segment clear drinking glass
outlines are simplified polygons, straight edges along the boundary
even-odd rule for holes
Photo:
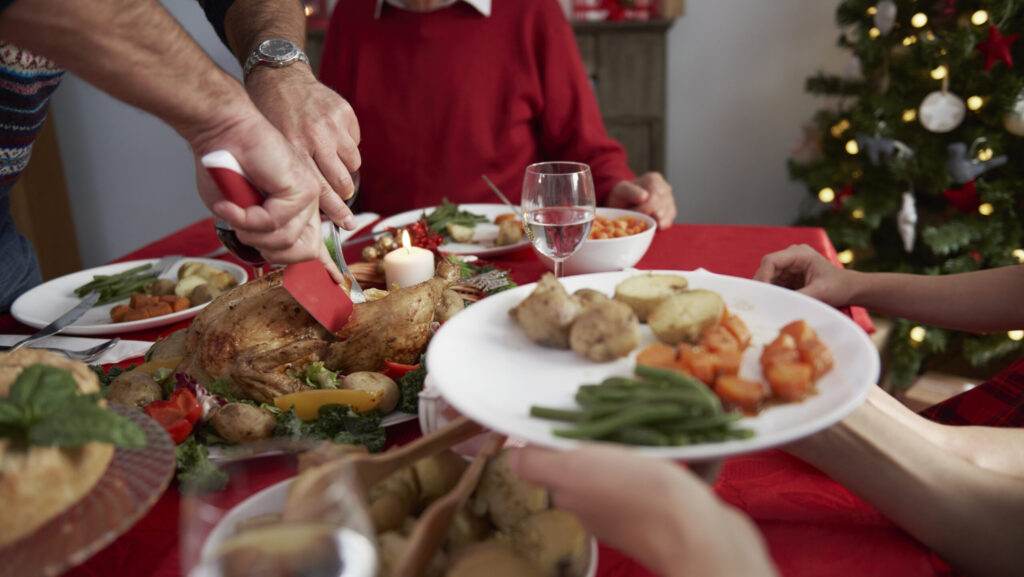
[[[351,468],[334,466],[322,477],[310,477],[308,473],[254,492],[260,481],[260,465],[253,461],[248,468],[237,464],[228,468],[231,479],[226,491],[214,493],[184,492],[182,499],[181,538],[183,573],[191,577],[250,577],[257,575],[288,577],[376,577],[379,570],[379,558],[373,525],[369,518],[365,494],[357,484]]]
[[[552,260],[556,277],[562,277],[564,261],[578,250],[588,236],[595,218],[595,191],[590,167],[584,163],[556,161],[536,163],[526,167],[521,202],[527,234],[535,249]]]

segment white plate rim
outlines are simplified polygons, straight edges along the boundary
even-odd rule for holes
[[[599,381],[605,376],[631,372],[638,349],[627,358],[609,363],[593,363],[569,351],[542,348],[529,341],[507,316],[508,308],[528,296],[535,287],[534,283],[488,297],[451,319],[438,330],[428,348],[426,362],[440,394],[459,412],[484,425],[534,444],[560,449],[576,448],[582,442],[554,436],[550,431],[559,426],[558,422],[530,418],[525,410],[510,416],[502,412],[511,410],[508,403],[498,411],[486,405],[493,394],[484,394],[485,385],[500,386],[506,381],[524,376],[523,349],[537,364],[556,359],[555,372],[574,371],[577,382],[557,387],[561,398],[570,398],[580,384]],[[691,288],[710,288],[708,284],[747,283],[768,295],[798,304],[799,311],[792,314],[790,320],[812,317],[827,320],[829,332],[815,327],[823,341],[836,353],[854,349],[857,359],[837,356],[835,369],[820,379],[818,394],[803,402],[770,407],[755,417],[745,417],[740,425],[756,430],[757,435],[748,439],[681,447],[629,447],[638,452],[661,458],[697,461],[716,459],[772,448],[817,432],[839,421],[861,404],[878,379],[881,367],[878,353],[867,333],[849,317],[827,304],[788,289],[739,277],[720,275],[700,269],[693,271],[667,270],[620,271],[579,275],[562,279],[570,290],[596,285],[605,288],[631,276],[650,273],[681,274],[689,279]],[[518,370],[502,372],[502,367],[489,365],[490,375],[475,369],[466,361],[488,344],[487,337],[498,338],[499,327],[489,328],[485,322],[499,318],[491,314],[503,316],[500,329],[514,329],[516,333],[501,336],[501,355]],[[729,299],[735,295],[722,294],[729,308],[750,324],[750,313]],[[758,364],[756,348],[744,354],[744,366]],[[534,399],[532,404],[575,408],[572,402],[547,402]],[[648,328],[643,328],[647,336],[640,348],[653,341]],[[466,338],[473,339],[475,349],[467,349]],[[824,405],[824,412],[811,414],[819,405]],[[784,324],[773,327],[773,337]],[[842,344],[842,351],[837,351],[835,344]]]
[[[502,255],[517,251],[531,244],[525,237],[519,243],[498,247],[481,247],[469,250],[463,250],[469,245],[462,243],[455,245],[443,244],[438,247],[439,252],[446,254],[485,257]],[[439,208],[434,206],[406,211],[383,219],[375,224],[371,230],[373,232],[378,232],[388,228],[398,228],[419,220],[420,216]],[[459,204],[460,210],[481,214],[491,221],[498,215],[513,212],[505,204],[475,203]],[[445,247],[452,247],[447,251]]]
[[[19,322],[37,329],[46,326],[66,311],[71,309],[80,300],[72,290],[91,280],[96,274],[115,274],[140,265],[158,263],[159,257],[115,263],[78,271],[53,279],[35,287],[18,297],[11,306],[10,312]],[[209,303],[194,306],[182,311],[148,319],[118,323],[109,322],[109,309],[125,301],[93,308],[80,319],[63,330],[63,334],[85,336],[119,334],[159,327],[192,318]],[[221,260],[196,257],[183,257],[166,272],[172,273],[186,262],[201,262],[228,272],[242,285],[248,278],[247,270],[236,264]],[[93,320],[100,316],[108,320],[102,323]],[[38,310],[47,310],[47,316],[39,316]]]

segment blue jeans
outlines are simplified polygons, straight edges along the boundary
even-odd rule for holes
[[[36,254],[31,244],[15,227],[10,212],[9,198],[4,193],[0,198],[0,314],[8,313],[11,304],[16,298],[29,289],[41,283],[41,275]]]

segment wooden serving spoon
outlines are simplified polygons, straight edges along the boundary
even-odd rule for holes
[[[450,526],[458,510],[476,487],[487,462],[493,456],[503,447],[505,435],[491,432],[473,461],[460,478],[456,486],[448,494],[432,503],[416,523],[409,539],[408,546],[395,572],[395,577],[418,577],[424,574],[425,569],[446,538]]]
[[[314,521],[322,518],[321,499],[315,498],[327,491],[338,476],[350,474],[364,493],[391,474],[419,460],[433,455],[481,432],[482,426],[462,416],[435,431],[401,447],[383,453],[373,454],[353,454],[322,464],[299,475],[291,485],[282,519],[287,522]]]

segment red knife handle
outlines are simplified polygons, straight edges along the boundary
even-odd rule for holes
[[[264,196],[249,180],[235,157],[229,152],[225,150],[217,150],[203,156],[200,160],[218,186],[225,198],[243,208],[262,204]]]

